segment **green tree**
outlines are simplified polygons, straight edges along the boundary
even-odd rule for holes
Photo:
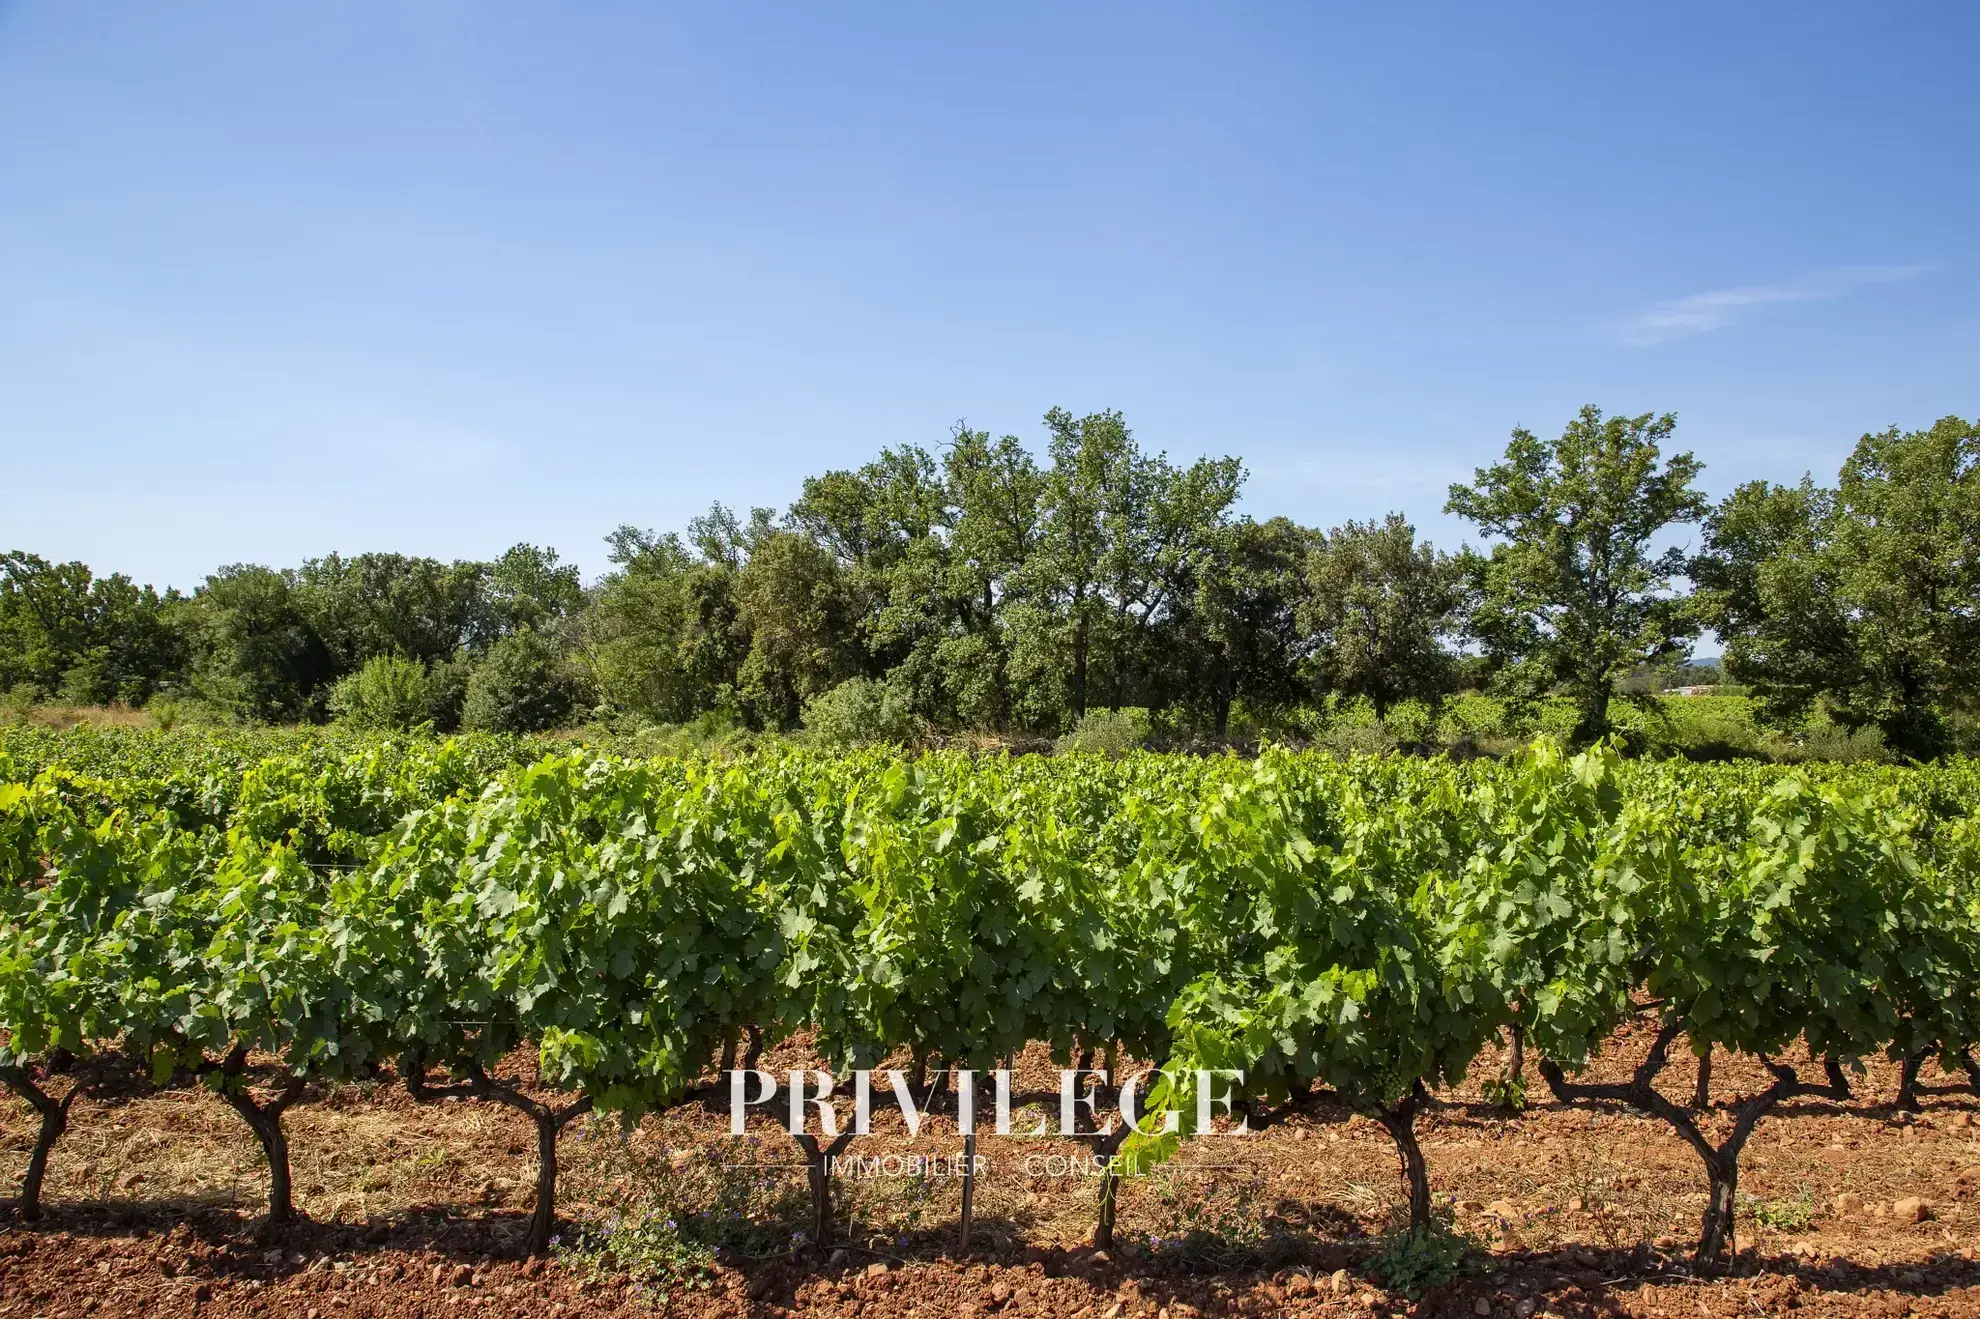
[[[498,640],[475,666],[468,682],[462,722],[467,729],[500,732],[534,732],[553,728],[566,719],[576,704],[577,692],[560,655],[544,636],[526,629]]]
[[[1150,703],[1150,688],[1159,672],[1175,667],[1170,652],[1200,568],[1236,499],[1245,474],[1236,459],[1201,459],[1186,470],[1142,453],[1119,413],[1110,411],[1078,417],[1056,408],[1047,414],[1051,462],[1042,487],[1040,534],[1017,579],[1021,592],[1035,609],[1025,636],[1028,669],[1064,663],[1070,716],[1077,722],[1096,697],[1096,661],[1111,706]]]
[[[334,554],[305,562],[295,576],[295,598],[342,673],[354,670],[376,655],[397,655],[429,663],[446,659],[473,637],[488,572],[487,565],[467,561],[445,564],[433,559],[389,553],[364,553],[347,558]]]
[[[1700,614],[1725,640],[1727,673],[1752,687],[1776,721],[1797,718],[1818,704],[1848,728],[1876,727],[1889,747],[1910,758],[1927,759],[1952,749],[1949,718],[1980,706],[1980,428],[1950,416],[1927,430],[1900,434],[1895,428],[1863,437],[1842,470],[1837,490],[1752,482],[1733,492],[1708,518],[1706,549],[1692,565]]]
[[[579,612],[585,597],[577,565],[563,563],[555,550],[520,542],[487,566],[481,594],[484,625],[492,635],[505,635],[523,629],[546,630],[559,620]]]
[[[590,606],[580,618],[577,654],[603,701],[612,707],[666,723],[680,723],[732,702],[738,671],[749,646],[749,634],[739,618],[736,594],[739,565],[693,552],[675,535],[658,536],[627,526],[609,538],[615,568],[598,586]]]
[[[1195,686],[1209,707],[1213,732],[1220,740],[1227,735],[1232,704],[1238,698],[1267,705],[1295,700],[1299,693],[1299,670],[1303,647],[1299,624],[1302,564],[1313,538],[1311,533],[1282,517],[1259,523],[1245,517],[1216,530],[1199,565],[1189,609],[1190,648],[1202,664]]]
[[[1498,543],[1484,556],[1468,552],[1465,560],[1474,598],[1469,628],[1482,644],[1503,694],[1520,703],[1559,686],[1577,705],[1576,741],[1605,736],[1616,682],[1639,666],[1680,654],[1699,628],[1686,603],[1670,594],[1671,578],[1685,569],[1685,555],[1676,547],[1657,552],[1652,545],[1665,528],[1702,519],[1708,505],[1692,484],[1702,466],[1688,451],[1663,460],[1660,445],[1675,432],[1674,414],[1606,417],[1589,405],[1550,443],[1517,428],[1501,462],[1477,471],[1474,485],[1451,485],[1446,511],[1467,518]]]
[[[1379,718],[1385,718],[1391,706],[1402,700],[1436,701],[1455,688],[1458,658],[1449,644],[1462,600],[1459,563],[1416,537],[1414,527],[1399,513],[1390,513],[1381,524],[1350,522],[1327,533],[1313,548],[1305,563],[1305,592],[1299,607],[1300,624],[1312,648],[1311,669],[1321,689],[1368,700]]]
[[[763,727],[786,728],[796,725],[806,702],[862,670],[862,658],[854,623],[856,609],[844,572],[831,553],[807,533],[776,530],[755,541],[737,580],[738,620],[750,636],[749,649],[738,670],[738,695],[745,710]]]
[[[35,697],[57,696],[79,703],[102,704],[119,700],[140,705],[165,684],[182,676],[187,657],[184,639],[172,622],[171,609],[179,599],[173,591],[162,596],[150,586],[139,587],[122,573],[97,578],[83,562],[53,563],[22,550],[0,554],[0,693],[22,688]]]
[[[301,600],[294,575],[257,565],[235,564],[211,574],[183,609],[194,651],[193,686],[198,695],[242,717],[263,722],[293,721],[317,716],[337,669],[335,658],[318,635]]]
[[[434,684],[419,661],[394,655],[377,655],[359,669],[336,682],[329,699],[329,710],[339,721],[361,729],[406,730],[429,721],[436,721]]]

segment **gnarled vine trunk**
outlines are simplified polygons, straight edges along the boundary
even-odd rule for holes
[[[37,1113],[39,1124],[23,1179],[17,1210],[23,1221],[34,1222],[42,1218],[41,1195],[48,1163],[53,1147],[66,1130],[70,1107],[84,1088],[79,1081],[59,1100],[41,1088],[25,1065],[0,1065],[0,1080],[28,1103]]]

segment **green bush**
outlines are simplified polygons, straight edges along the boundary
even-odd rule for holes
[[[433,685],[424,666],[419,661],[395,655],[378,655],[367,661],[361,668],[339,680],[332,690],[328,706],[335,720],[356,728],[390,731],[408,730],[432,720]]]
[[[1433,1206],[1429,1227],[1419,1232],[1409,1231],[1406,1209],[1394,1215],[1369,1262],[1369,1273],[1389,1290],[1417,1300],[1426,1288],[1446,1285],[1460,1276],[1476,1243],[1454,1229],[1454,1207],[1445,1201]]]
[[[499,640],[474,667],[466,686],[461,725],[468,730],[511,733],[543,731],[560,725],[570,713],[576,701],[576,690],[552,645],[533,630],[524,630]]]
[[[801,720],[806,738],[823,746],[850,746],[878,743],[911,744],[923,735],[919,720],[914,715],[908,693],[890,683],[864,678],[849,679],[806,702]]]
[[[776,734],[752,734],[727,708],[706,711],[686,723],[642,725],[630,735],[632,744],[639,755],[661,757],[744,754],[760,743],[775,739]]]
[[[1145,708],[1127,707],[1116,710],[1096,710],[1087,712],[1071,732],[1058,739],[1055,749],[1061,752],[1080,751],[1119,754],[1145,746],[1152,728],[1149,712]]]

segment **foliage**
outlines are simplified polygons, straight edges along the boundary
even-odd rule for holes
[[[714,1251],[682,1231],[676,1220],[654,1213],[632,1216],[615,1214],[579,1229],[561,1250],[593,1281],[620,1280],[633,1283],[635,1298],[660,1309],[668,1306],[678,1291],[700,1291],[712,1288],[716,1271]]]
[[[376,655],[358,670],[337,681],[329,700],[330,712],[340,721],[357,728],[404,731],[435,719],[436,692],[424,666],[417,660],[391,655]]]
[[[1501,462],[1477,471],[1475,485],[1453,484],[1445,511],[1465,517],[1498,542],[1487,555],[1467,554],[1466,564],[1474,596],[1470,627],[1495,665],[1500,690],[1516,700],[1530,700],[1559,684],[1577,703],[1576,742],[1604,737],[1610,729],[1609,705],[1616,683],[1640,666],[1676,656],[1698,628],[1682,601],[1669,594],[1670,579],[1685,569],[1685,556],[1675,547],[1656,553],[1652,543],[1668,526],[1700,520],[1708,506],[1691,484],[1702,467],[1688,452],[1661,461],[1660,445],[1675,432],[1675,416],[1605,417],[1589,405],[1550,443],[1518,428]]]
[[[532,631],[523,631],[498,641],[474,667],[468,679],[461,718],[462,728],[491,732],[535,732],[555,727],[569,716],[577,700],[576,684],[565,670],[560,656],[547,639]]]
[[[803,728],[808,738],[821,746],[854,746],[876,743],[911,744],[919,739],[922,730],[913,713],[908,696],[898,685],[867,678],[853,678],[808,701],[804,709]]]
[[[1369,1272],[1387,1289],[1415,1300],[1428,1288],[1445,1286],[1462,1275],[1469,1256],[1477,1249],[1477,1243],[1455,1229],[1454,1207],[1440,1203],[1427,1230],[1412,1230],[1405,1215],[1397,1215],[1378,1241],[1368,1265]]]
[[[1754,690],[1776,722],[1794,719],[1819,704],[1848,729],[1875,727],[1887,745],[1908,758],[1928,759],[1952,749],[1954,718],[1980,706],[1980,428],[1950,416],[1926,431],[1866,434],[1845,464],[1836,490],[1751,483],[1736,490],[1707,522],[1707,548],[1694,564],[1700,614],[1727,640],[1727,671]]]
[[[633,1116],[683,1101],[716,1056],[806,1031],[834,1065],[988,1066],[1036,1041],[1061,1058],[1114,1052],[1171,1061],[1146,1108],[1196,1132],[1195,1067],[1242,1069],[1240,1103],[1265,1118],[1313,1103],[1323,1087],[1384,1125],[1404,1159],[1413,1216],[1385,1266],[1406,1289],[1450,1266],[1413,1121],[1428,1087],[1457,1081],[1487,1038],[1517,1021],[1549,1086],[1568,1101],[1631,1103],[1674,1124],[1706,1164],[1712,1189],[1700,1260],[1716,1263],[1735,1207],[1740,1145],[1782,1098],[1819,1094],[1781,1061],[1791,1042],[1841,1061],[1878,1051],[1957,1063],[1980,1038],[1980,774],[1958,759],[1930,768],[1630,762],[1603,746],[1572,756],[1549,744],[1502,763],[1332,757],[1274,749],[1253,760],[1152,755],[1025,757],[763,748],[726,759],[636,759],[494,738],[385,740],[348,733],[156,734],[5,727],[0,742],[0,1077],[28,1097],[50,1051],[132,1050],[209,1082],[256,1132],[271,1165],[271,1210],[286,1200],[282,1110],[310,1079],[350,1078],[393,1058],[411,1078],[442,1068],[464,1094],[521,1107],[539,1128],[538,1239],[550,1238],[558,1131],[589,1108]],[[1636,1075],[1654,1077],[1677,1037],[1763,1059],[1777,1082],[1736,1102],[1720,1143],[1647,1083],[1585,1085],[1567,1080],[1626,1020],[1649,1013],[1658,1039]],[[515,1048],[529,1049],[557,1108],[494,1074]],[[685,1226],[641,1244],[662,1264],[711,1237]],[[1118,1145],[1136,1172],[1176,1152],[1178,1135]]]
[[[1396,702],[1412,699],[1434,701],[1456,688],[1459,664],[1447,643],[1461,600],[1457,561],[1416,540],[1414,528],[1400,515],[1391,513],[1383,524],[1350,522],[1329,532],[1312,550],[1305,567],[1305,590],[1299,604],[1300,622],[1311,640],[1310,668],[1319,690],[1368,701],[1381,721]]]

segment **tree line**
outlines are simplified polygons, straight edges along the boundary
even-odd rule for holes
[[[163,694],[241,719],[529,730],[595,718],[671,725],[712,718],[764,730],[836,721],[899,740],[955,729],[1051,735],[1100,710],[1150,709],[1195,737],[1296,726],[1300,712],[1362,701],[1381,719],[1396,705],[1486,689],[1518,709],[1552,697],[1572,702],[1578,742],[1611,732],[1613,703],[1655,688],[1627,678],[1676,669],[1708,628],[1725,646],[1724,668],[1781,724],[1819,712],[1851,731],[1874,727],[1896,755],[1930,759],[1974,736],[1980,669],[1980,428],[1958,418],[1863,436],[1832,486],[1749,482],[1714,504],[1696,486],[1703,465],[1689,452],[1670,452],[1674,415],[1608,416],[1587,406],[1552,440],[1518,429],[1498,460],[1451,488],[1445,510],[1474,524],[1483,543],[1451,554],[1428,543],[1401,512],[1322,530],[1236,511],[1247,473],[1234,456],[1179,463],[1141,448],[1120,413],[1046,413],[1044,452],[960,424],[940,447],[890,447],[862,467],[809,477],[788,510],[714,508],[676,533],[621,526],[609,536],[611,570],[589,585],[555,551],[521,544],[489,563],[378,553],[323,557],[290,569],[230,564],[186,596],[18,551],[0,557],[0,689],[16,699],[143,703]]]

